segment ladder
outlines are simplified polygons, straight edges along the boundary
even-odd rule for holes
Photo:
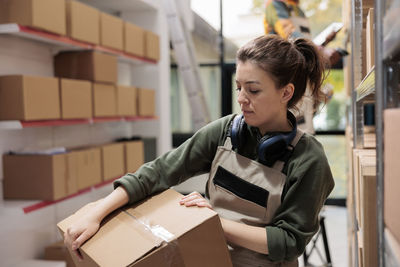
[[[198,130],[209,122],[210,122],[210,116],[205,98],[198,67],[194,52],[194,45],[190,33],[181,17],[178,13],[177,5],[175,0],[163,0],[164,8],[166,13],[169,29],[169,33],[180,75],[183,79],[183,81],[187,94],[191,108],[191,114],[194,130]]]

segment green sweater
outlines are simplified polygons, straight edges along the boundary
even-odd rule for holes
[[[296,146],[283,171],[287,176],[282,196],[282,202],[270,224],[266,226],[270,261],[290,261],[295,259],[303,253],[306,246],[319,227],[319,213],[326,199],[334,187],[334,183],[328,162],[321,144],[312,136],[304,134]],[[130,199],[129,203],[133,203],[153,194],[183,182],[187,179],[199,174],[209,172],[218,146],[222,146],[227,136],[230,123],[235,115],[230,115],[209,123],[179,147],[140,167],[138,171],[132,174],[129,173],[114,182],[114,187],[122,186],[127,190]],[[246,145],[238,152],[242,155],[257,161],[257,143],[261,136],[257,128],[249,126],[247,132]]]

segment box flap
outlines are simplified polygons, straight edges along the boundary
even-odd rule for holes
[[[103,221],[98,233],[81,246],[81,250],[85,259],[85,254],[91,258],[96,260],[96,264],[103,266],[127,266],[131,263],[139,259],[152,250],[160,245],[162,240],[156,238],[138,222],[134,220],[130,215],[125,212],[118,210],[109,216]],[[69,226],[81,217],[93,203],[85,206],[74,214],[57,224],[63,234]]]

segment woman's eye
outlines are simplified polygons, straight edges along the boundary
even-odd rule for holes
[[[252,94],[256,94],[259,93],[260,90],[250,90],[248,91]]]
[[[242,88],[238,87],[237,86],[236,91],[240,92],[242,90],[240,89]]]

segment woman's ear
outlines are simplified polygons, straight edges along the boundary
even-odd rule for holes
[[[293,84],[292,83],[288,83],[287,85],[282,88],[281,102],[284,103],[288,103],[292,97],[295,89]]]

